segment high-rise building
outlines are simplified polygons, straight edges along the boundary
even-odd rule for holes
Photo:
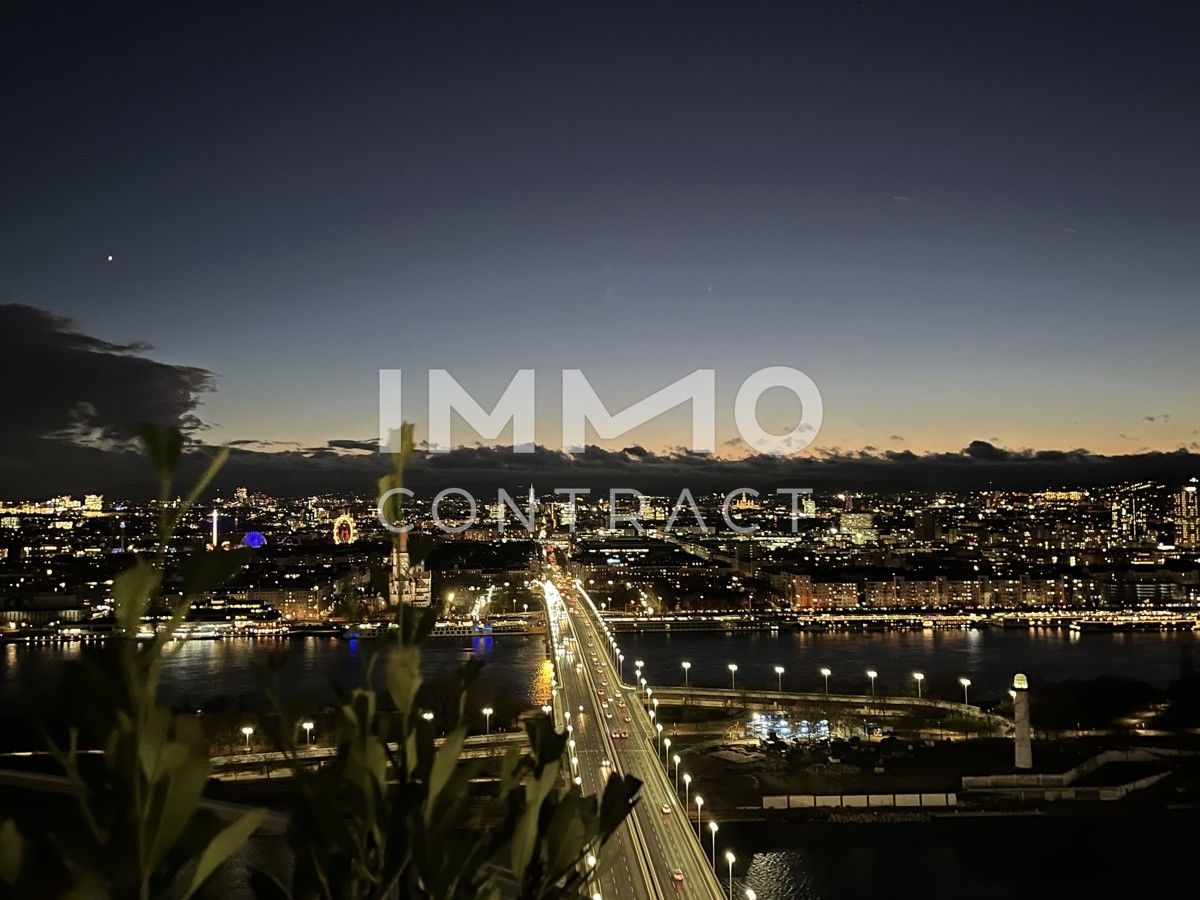
[[[1190,549],[1200,547],[1200,496],[1197,479],[1193,478],[1175,494],[1174,503],[1175,543],[1178,547]]]
[[[855,544],[863,544],[872,542],[877,539],[877,533],[874,527],[874,514],[863,512],[844,512],[839,517],[839,525],[842,533],[848,535]]]
[[[1117,492],[1111,504],[1112,524],[1113,536],[1118,544],[1128,544],[1143,543],[1153,539],[1150,523],[1156,506],[1155,498],[1158,488],[1152,483],[1139,483],[1122,486]]]

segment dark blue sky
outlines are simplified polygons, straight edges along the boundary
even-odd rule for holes
[[[556,446],[559,369],[582,367],[614,408],[701,367],[716,367],[725,410],[741,377],[765,365],[788,364],[808,372],[824,394],[826,420],[816,448],[955,450],[978,438],[1008,447],[1075,448],[1114,453],[1194,445],[1200,414],[1197,392],[1200,31],[1183,4],[548,4],[396,5],[317,13],[279,4],[209,3],[79,6],[9,3],[0,8],[3,114],[0,297],[73,319],[84,333],[115,343],[150,342],[154,359],[216,372],[217,387],[197,410],[210,440],[321,441],[374,434],[377,369],[447,367],[482,398],[495,395],[518,367],[536,367],[541,383],[539,438]],[[686,435],[680,417],[635,435],[649,447],[671,447]],[[762,405],[763,422],[785,429],[795,410],[774,396]]]

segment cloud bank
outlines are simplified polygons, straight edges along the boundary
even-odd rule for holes
[[[1054,486],[1089,486],[1144,479],[1177,482],[1200,472],[1200,456],[1185,449],[1102,456],[1086,449],[1060,450],[1011,449],[978,439],[956,452],[916,453],[910,450],[812,450],[797,459],[753,455],[731,460],[682,452],[656,452],[637,445],[615,451],[592,446],[576,456],[541,446],[521,455],[498,447],[462,447],[445,454],[416,454],[410,472],[410,486],[425,493],[453,485],[480,492],[532,484],[547,491],[557,487],[630,487],[659,492],[724,490],[743,485],[767,491],[779,487],[808,487],[817,490],[917,490],[1032,489]],[[143,344],[115,344],[83,334],[69,321],[29,306],[0,305],[0,372],[7,390],[0,417],[5,443],[0,449],[0,497],[35,498],[66,492],[103,491],[117,496],[145,496],[151,484],[145,464],[130,448],[135,423],[146,421],[182,428],[191,440],[190,468],[198,469],[214,449],[203,442],[204,423],[195,414],[202,395],[214,389],[215,375],[205,370],[154,361]],[[218,484],[226,490],[237,484],[276,495],[307,495],[334,491],[368,494],[387,465],[372,439],[334,438],[317,447],[249,438],[231,443],[231,459]]]

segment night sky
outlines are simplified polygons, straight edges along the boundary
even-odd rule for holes
[[[739,380],[764,365],[792,365],[812,376],[824,395],[825,424],[809,458],[957,454],[977,441],[1004,453],[1083,448],[1106,457],[1200,448],[1197,346],[1200,274],[1200,29],[1182,4],[505,3],[362,6],[212,2],[84,5],[0,2],[0,305],[7,493],[50,485],[31,459],[47,441],[117,445],[138,417],[180,421],[198,440],[265,452],[350,447],[375,436],[378,368],[448,368],[482,400],[493,400],[519,367],[539,372],[539,441],[558,447],[559,370],[582,367],[614,410],[700,367],[718,370],[721,443],[734,438],[729,410]],[[686,410],[622,441],[665,454],[687,436]],[[765,426],[787,431],[798,413],[787,396],[767,396],[759,409]]]

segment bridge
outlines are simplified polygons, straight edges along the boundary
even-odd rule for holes
[[[551,552],[551,570],[555,577],[542,584],[551,624],[558,677],[555,711],[560,727],[570,730],[571,767],[585,793],[600,793],[610,771],[635,775],[643,784],[639,800],[626,822],[604,850],[593,888],[604,898],[632,898],[659,900],[681,896],[714,900],[725,895],[700,841],[699,806],[688,809],[669,778],[657,728],[639,700],[635,686],[622,683],[613,652],[613,642],[587,592],[557,569]],[[702,828],[707,843],[709,833],[706,822]]]

